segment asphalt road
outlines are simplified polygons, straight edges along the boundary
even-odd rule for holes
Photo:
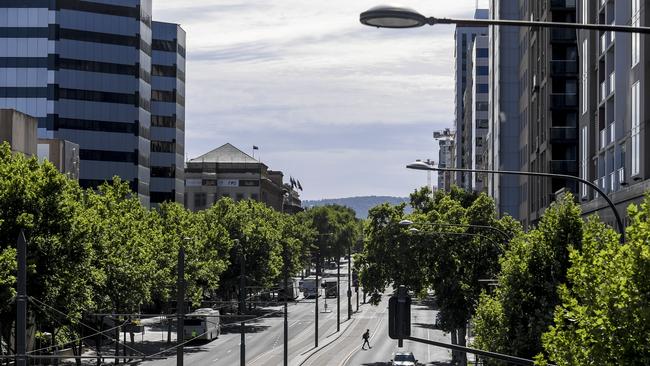
[[[319,349],[314,349],[314,299],[308,299],[289,306],[289,364],[293,366],[344,366],[351,365],[380,366],[389,365],[393,353],[398,350],[397,341],[389,339],[387,326],[388,294],[384,295],[380,306],[362,305],[358,313],[354,313],[351,320],[347,321],[347,277],[342,276],[341,287],[341,331],[336,333],[336,298],[327,299],[328,307],[332,312],[323,314],[324,298],[319,298]],[[248,324],[246,328],[246,365],[252,366],[283,365],[283,321],[282,312],[276,315],[260,319]],[[223,333],[218,339],[208,343],[192,344],[185,348],[184,364],[193,366],[222,365],[240,365],[240,327],[223,327]],[[449,336],[431,327],[437,313],[429,307],[415,302],[412,308],[412,335],[416,337],[449,343]],[[451,351],[405,340],[403,350],[413,352],[420,365],[450,365]],[[146,366],[176,366],[176,359],[173,355],[169,359],[145,362]],[[362,336],[366,329],[370,329],[371,335],[370,341],[372,348],[368,350],[361,350]],[[353,292],[352,309],[356,310],[356,298]],[[273,309],[281,310],[281,306]]]

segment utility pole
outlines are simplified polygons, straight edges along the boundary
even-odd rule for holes
[[[245,321],[241,321],[241,329],[240,350],[240,366],[245,366],[246,361],[245,350],[246,352],[245,339]]]
[[[336,294],[337,302],[337,332],[341,331],[340,330],[341,317],[340,300],[340,253],[337,253],[337,290]]]
[[[351,318],[352,312],[352,304],[351,299],[352,295],[351,286],[351,268],[352,264],[351,249],[351,243],[348,243],[348,287],[347,291],[348,309],[348,320],[352,319]]]
[[[16,304],[17,308],[16,331],[16,366],[27,366],[27,360],[26,345],[27,341],[26,337],[27,319],[27,280],[26,267],[27,261],[26,259],[27,245],[23,230],[21,230],[17,242],[17,262],[18,266],[17,281],[17,289]]]
[[[288,288],[289,278],[288,271],[289,262],[289,258],[287,250],[287,244],[285,241],[283,250],[284,254],[284,345],[284,354],[283,361],[284,366],[288,366],[288,303],[288,294],[289,290]]]
[[[183,244],[182,243],[178,253],[177,282],[177,366],[183,366],[183,358],[184,326],[184,312],[185,288],[184,273],[185,251]]]
[[[319,347],[318,346],[318,311],[318,303],[320,291],[319,275],[320,267],[320,247],[319,251],[316,256],[316,265],[315,284],[316,288],[315,305],[315,344],[315,348]]]

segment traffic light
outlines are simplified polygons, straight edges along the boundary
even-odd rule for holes
[[[392,339],[396,339],[401,340],[410,337],[411,333],[411,298],[407,296],[404,289],[401,286],[397,296],[392,296],[389,300],[389,337]]]

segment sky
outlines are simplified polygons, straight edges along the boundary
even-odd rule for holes
[[[303,185],[302,199],[315,199],[373,195],[406,196],[414,190],[427,184],[427,173],[404,169],[406,164],[417,159],[437,159],[437,146],[432,137],[432,131],[452,127],[454,118],[453,27],[442,25],[404,30],[370,28],[359,23],[359,13],[382,3],[375,0],[154,0],[154,20],[179,23],[187,33],[186,130],[186,157],[194,158],[229,142],[252,156],[252,145],[260,147],[255,153],[270,169],[284,171],[286,182],[291,175]],[[401,2],[427,16],[472,18],[476,4],[476,0],[414,0]]]

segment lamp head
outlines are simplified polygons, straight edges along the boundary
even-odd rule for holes
[[[409,226],[413,224],[414,223],[410,220],[408,220],[404,219],[406,220],[401,220],[399,223],[400,226]]]
[[[416,161],[416,162],[409,164],[406,166],[408,169],[421,170],[425,170],[429,171],[434,170],[432,171],[438,170],[433,166],[431,165],[421,161]]]
[[[360,14],[360,21],[362,24],[379,28],[411,28],[420,27],[428,23],[427,18],[413,9],[394,5],[381,5],[372,8]]]

